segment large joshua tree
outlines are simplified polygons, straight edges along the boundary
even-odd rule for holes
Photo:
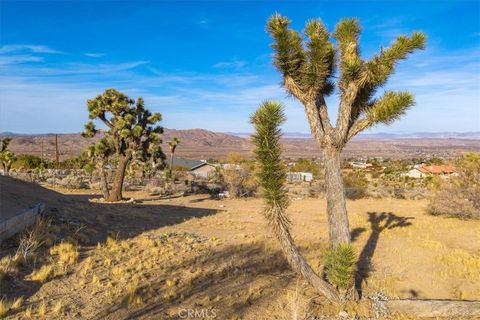
[[[324,161],[327,201],[327,209],[330,242],[333,248],[350,242],[349,225],[345,202],[344,189],[340,165],[340,153],[348,141],[358,133],[379,123],[389,124],[404,114],[406,110],[414,104],[414,97],[408,92],[387,91],[377,97],[376,92],[393,73],[397,62],[405,58],[416,49],[423,49],[425,44],[425,34],[416,31],[410,36],[399,36],[389,48],[383,49],[369,60],[362,59],[359,46],[360,27],[358,19],[345,19],[340,21],[331,35],[321,21],[317,19],[307,21],[303,36],[298,32],[289,28],[291,20],[276,13],[268,21],[267,29],[273,39],[274,64],[283,75],[283,85],[289,93],[303,104],[313,137],[322,151]],[[325,98],[335,91],[335,82],[339,97],[338,115],[335,127],[330,121]],[[339,69],[338,75],[336,71],[337,65]]]
[[[90,120],[98,119],[103,122],[107,128],[106,130],[98,130],[92,121],[88,122],[85,126],[84,137],[92,137],[102,131],[104,135],[113,146],[115,155],[117,162],[117,166],[114,175],[114,179],[108,200],[111,201],[118,201],[122,199],[122,191],[126,168],[132,159],[164,158],[160,145],[161,144],[160,135],[164,129],[156,124],[161,120],[161,113],[152,113],[146,109],[142,98],[138,98],[136,101],[121,93],[114,89],[107,89],[104,93],[87,102]]]

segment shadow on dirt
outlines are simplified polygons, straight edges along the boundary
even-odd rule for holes
[[[110,235],[120,240],[134,237],[143,232],[154,229],[177,224],[193,218],[199,218],[215,214],[220,210],[200,208],[192,208],[176,205],[152,203],[121,203],[113,204],[89,201],[100,197],[96,195],[65,195],[38,185],[9,178],[2,178],[2,193],[11,197],[23,198],[24,203],[35,203],[42,202],[46,204],[45,216],[51,218],[54,224],[60,228],[55,243],[74,240],[80,244],[80,261],[87,255],[81,253],[87,251],[98,243],[104,243]],[[48,247],[44,247],[38,256],[44,255],[45,259],[38,259],[35,264],[30,263],[19,268],[17,275],[4,277],[0,284],[0,291],[4,297],[10,300],[23,295],[25,301],[42,287],[40,283],[30,281],[25,279],[34,269],[39,269],[48,262]],[[9,255],[13,255],[18,245],[19,234],[14,239],[4,242],[0,248],[0,258]]]
[[[141,318],[156,319],[182,319],[186,310],[207,310],[214,311],[218,319],[231,319],[235,317],[241,318],[249,307],[265,303],[271,303],[273,298],[295,279],[295,273],[291,271],[281,251],[266,248],[261,242],[242,245],[231,245],[215,249],[207,253],[201,258],[188,258],[170,267],[171,271],[182,269],[195,269],[200,271],[189,283],[181,282],[175,287],[175,298],[166,298],[158,295],[141,307],[136,309],[128,309],[125,303],[120,302],[100,312],[94,319],[137,319]],[[156,292],[165,292],[165,278],[152,280],[140,290],[152,290]],[[164,274],[169,274],[170,270],[166,270]]]
[[[368,212],[371,233],[367,241],[360,254],[357,264],[357,272],[355,282],[356,287],[361,294],[361,286],[364,280],[368,278],[373,269],[372,263],[371,261],[377,246],[380,235],[384,230],[389,229],[408,227],[413,224],[409,220],[415,219],[412,217],[404,217],[396,215],[391,212],[383,212],[379,213],[375,212]],[[359,234],[363,232],[364,228],[358,228],[358,231],[352,231],[352,241],[357,238]]]

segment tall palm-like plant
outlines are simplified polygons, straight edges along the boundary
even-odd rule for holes
[[[281,147],[280,142],[281,134],[280,125],[286,120],[280,103],[268,101],[263,103],[251,117],[251,122],[254,126],[255,132],[252,139],[255,146],[255,158],[258,168],[256,174],[264,200],[264,215],[272,228],[273,232],[280,243],[283,252],[292,268],[301,274],[305,279],[330,300],[339,303],[341,299],[337,291],[328,283],[316,274],[295,245],[290,230],[291,223],[286,213],[287,208],[289,203],[285,187],[286,176],[286,172],[284,164],[281,159]]]

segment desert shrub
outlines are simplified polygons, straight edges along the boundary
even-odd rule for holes
[[[230,196],[235,197],[240,197],[251,196],[255,194],[258,186],[253,174],[254,170],[254,163],[246,161],[242,158],[236,155],[230,155],[228,158],[228,165],[225,165],[222,171],[222,175],[230,195]]]
[[[355,272],[357,259],[355,251],[350,244],[341,244],[335,249],[330,249],[325,252],[324,261],[325,272],[330,283],[343,290],[349,289],[352,286]]]
[[[428,209],[429,213],[433,215],[445,215],[452,216],[464,219],[480,219],[480,153],[468,153],[463,158],[458,161],[456,165],[458,176],[443,180],[440,185],[439,189],[432,198]]]
[[[23,261],[27,261],[31,258],[35,256],[38,250],[41,246],[45,244],[49,237],[49,229],[51,224],[51,220],[47,219],[39,218],[33,225],[25,230],[21,235],[19,241],[19,245],[15,255],[23,258]]]
[[[59,181],[58,184],[66,188],[73,189],[80,189],[87,188],[88,184],[85,182],[81,176],[73,175],[67,175],[67,176]]]
[[[42,159],[36,156],[32,155],[18,155],[15,162],[12,165],[12,169],[34,169],[38,168],[43,165]]]
[[[357,171],[353,171],[348,173],[344,175],[343,180],[344,180],[345,192],[346,197],[350,199],[359,199],[365,197],[367,193],[368,181],[365,176],[365,175]]]

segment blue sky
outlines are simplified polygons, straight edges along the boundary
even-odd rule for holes
[[[378,126],[370,132],[457,131],[480,131],[480,2],[440,1],[351,1],[256,1],[175,1],[3,1],[0,5],[0,130],[23,133],[80,132],[87,120],[86,101],[110,87],[116,88],[134,97],[143,96],[148,108],[163,113],[165,127],[181,129],[200,128],[228,132],[251,132],[248,117],[263,99],[275,99],[285,102],[288,121],[283,129],[290,132],[308,132],[308,127],[302,107],[280,87],[280,76],[271,63],[270,39],[265,30],[266,19],[277,11],[293,20],[293,27],[300,30],[308,18],[321,18],[331,31],[341,17],[358,17],[362,25],[361,47],[363,56],[368,58],[381,48],[388,46],[397,35],[422,29],[428,36],[427,50],[415,54],[398,66],[396,74],[380,92],[387,89],[409,90],[416,95],[417,105],[402,119],[389,127]],[[335,117],[338,100],[335,94],[328,99],[331,118]]]

